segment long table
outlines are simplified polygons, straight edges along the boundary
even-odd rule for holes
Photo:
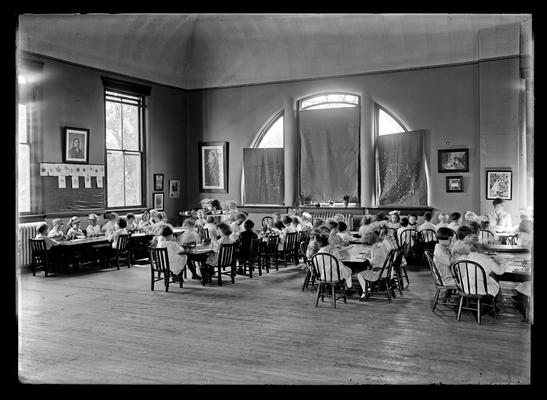
[[[485,254],[493,258],[501,259],[501,264],[505,271],[502,275],[495,276],[499,281],[523,282],[531,279],[531,275],[530,271],[532,267],[530,250],[526,247],[522,246],[517,246],[493,244],[487,246],[488,252]]]
[[[368,268],[372,245],[356,244],[352,244],[340,250],[340,261],[345,265],[352,269],[353,274],[363,271]]]

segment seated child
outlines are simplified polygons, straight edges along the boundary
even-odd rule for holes
[[[145,210],[142,210],[142,217],[138,224],[138,229],[142,231],[147,231],[145,230],[149,229],[152,224],[151,220],[150,219],[150,213],[147,209],[143,209]]]
[[[243,231],[243,223],[244,223],[246,219],[246,215],[242,212],[238,212],[233,214],[234,221],[230,224],[230,227],[232,231],[232,239],[236,242],[239,238],[240,233]]]
[[[184,250],[175,240],[173,235],[173,231],[170,225],[166,224],[161,228],[160,236],[158,239],[157,248],[166,248],[169,261],[170,271],[175,281],[179,281],[183,279],[182,274],[187,263],[188,257],[186,254],[178,254]]]
[[[341,238],[343,242],[345,245],[349,245],[350,241],[354,240],[354,239],[350,234],[347,228],[347,224],[343,221],[338,222],[338,234]]]
[[[102,226],[101,230],[107,237],[111,235],[118,229],[117,222],[119,218],[118,214],[114,212],[111,212],[109,216],[109,220]]]
[[[437,230],[438,229],[442,227],[447,227],[449,224],[449,216],[447,213],[443,212],[441,212],[438,216],[439,223],[436,226]]]
[[[417,229],[417,215],[413,213],[412,213],[408,215],[409,225],[408,223],[409,228],[418,230]]]
[[[252,239],[258,239],[258,235],[253,231],[254,226],[255,226],[254,222],[250,220],[246,220],[243,225],[244,229],[239,235],[239,243],[240,241],[239,250],[239,259],[248,259],[249,255],[250,244]]]
[[[49,238],[54,239],[63,240],[65,236],[62,230],[63,224],[62,220],[59,218],[57,218],[52,221],[53,228],[49,231],[48,236]]]
[[[319,241],[318,239],[321,234],[321,231],[317,228],[316,228],[311,231],[310,236],[310,240],[307,247],[306,252],[306,256],[309,260],[310,259],[319,251],[320,246]]]
[[[185,230],[180,239],[180,243],[183,244],[194,243],[192,242],[198,243],[202,240],[199,234],[195,228],[195,221],[189,218],[184,221],[183,226]]]
[[[98,224],[98,219],[99,219],[97,215],[92,213],[88,217],[89,223],[87,227],[86,228],[86,232],[88,237],[92,237],[99,236],[101,232],[100,231],[100,227]]]
[[[398,229],[400,228],[400,212],[396,210],[389,212],[389,220],[387,224],[388,229],[389,228]]]
[[[449,228],[455,231],[457,231],[460,227],[461,226],[460,224],[461,214],[458,212],[452,212],[454,213],[450,214],[450,222],[448,225]]]
[[[312,215],[306,212],[303,212],[301,217],[301,221],[299,227],[300,231],[311,231],[313,228],[311,221],[312,221]]]
[[[127,226],[126,228],[128,232],[132,232],[136,230],[138,227],[137,223],[136,222],[136,218],[134,214],[132,213],[128,213],[127,216]]]
[[[150,232],[156,236],[160,236],[160,233],[163,226],[167,223],[165,219],[164,218],[163,212],[156,212],[155,217],[156,222],[151,226],[150,231]]]
[[[231,244],[235,242],[231,237],[232,232],[229,225],[224,223],[220,223],[217,228],[220,232],[220,239],[212,241],[212,247],[213,253],[210,254],[207,259],[206,264],[211,267],[217,265],[220,248],[221,244]]]
[[[416,230],[421,231],[425,229],[430,229],[436,231],[437,231],[437,227],[431,222],[432,218],[432,212],[428,211],[427,210],[424,214],[423,219],[424,217],[424,223],[421,224]]]
[[[69,240],[73,239],[77,239],[85,238],[85,234],[84,233],[80,228],[80,220],[75,216],[69,220],[69,224],[70,228],[67,233],[67,237]]]
[[[112,243],[112,248],[115,249],[117,248],[117,244],[119,236],[123,234],[128,234],[126,227],[127,227],[127,220],[124,218],[119,218],[117,222],[118,229],[112,233],[108,236],[108,240]]]
[[[518,234],[517,245],[531,247],[533,243],[533,224],[531,220],[525,220],[527,219],[521,221],[518,227],[517,232]]]
[[[437,238],[438,242],[435,246],[433,257],[433,260],[441,277],[441,279],[444,285],[457,285],[450,267],[452,263],[452,256],[450,250],[452,243],[452,236],[454,235],[453,231],[446,227],[442,227],[437,230]]]
[[[49,250],[54,246],[60,245],[59,244],[59,243],[48,235],[49,231],[49,226],[45,222],[37,227],[37,234],[35,238],[36,239],[40,239],[45,241],[46,245],[46,249]]]
[[[329,253],[333,255],[338,259],[338,263],[340,275],[338,277],[334,265],[333,269],[327,268],[323,271],[322,260],[321,256],[316,259],[319,269],[318,271],[321,276],[321,278],[330,281],[332,273],[332,280],[343,279],[346,281],[346,288],[352,288],[352,270],[339,260],[344,256],[344,253],[337,250],[330,242],[329,236],[322,234],[318,237],[319,248],[320,247],[316,254]],[[327,263],[325,267],[330,267]],[[325,271],[325,277],[323,274]]]
[[[205,229],[209,230],[209,236],[212,240],[216,240],[219,236],[219,235],[216,224],[215,223],[215,219],[212,215],[207,217],[207,222],[204,226],[204,230]]]

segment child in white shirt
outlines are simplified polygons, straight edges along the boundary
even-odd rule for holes
[[[132,213],[128,213],[127,216],[127,226],[126,228],[128,232],[130,232],[135,231],[138,227],[137,223],[136,222],[136,218],[134,214]]]
[[[219,235],[216,224],[215,223],[215,219],[212,215],[207,217],[207,222],[204,226],[204,230],[205,229],[209,230],[209,236],[212,240],[216,240],[217,239]]]
[[[180,242],[182,244],[192,243],[193,242],[198,243],[202,240],[199,234],[195,229],[195,222],[191,219],[186,219],[183,224],[185,231],[182,235]]]
[[[49,238],[63,240],[65,235],[62,231],[63,223],[61,219],[57,218],[52,221],[53,228],[49,231],[48,236]]]
[[[158,241],[157,248],[166,248],[169,261],[170,270],[175,280],[182,280],[182,274],[187,263],[188,256],[185,254],[178,254],[184,249],[174,240],[173,231],[170,225],[167,224],[162,227]]]
[[[99,236],[100,234],[100,227],[98,224],[98,216],[95,214],[91,214],[88,216],[89,222],[89,223],[86,229],[87,236],[90,237]]]
[[[102,226],[101,230],[107,237],[110,236],[118,229],[117,222],[119,218],[118,214],[114,212],[111,212],[109,216],[109,221],[108,221]]]
[[[45,241],[46,245],[46,249],[49,250],[54,246],[56,246],[60,244],[54,239],[48,236],[49,228],[50,227],[46,224],[48,223],[43,223],[38,227],[37,232],[35,239],[40,239]]]
[[[127,221],[123,218],[119,218],[117,223],[118,229],[110,235],[109,234],[108,239],[112,244],[112,248],[115,249],[117,248],[117,244],[119,236],[123,234],[128,234],[127,229],[126,231]]]
[[[68,231],[67,233],[67,237],[69,240],[74,239],[86,238],[84,233],[80,228],[80,220],[75,216],[69,220],[69,224],[71,227]]]

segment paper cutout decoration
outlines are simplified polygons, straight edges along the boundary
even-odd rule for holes
[[[88,167],[86,166],[81,166],[81,176],[89,176],[88,173]]]
[[[84,176],[84,184],[85,188],[91,188],[91,177],[89,175],[85,175],[87,176]]]
[[[74,166],[73,173],[73,175],[78,176],[82,176],[81,173],[81,167],[79,166]]]
[[[48,176],[49,174],[47,165],[42,163],[41,165],[40,163],[40,176]]]
[[[97,183],[97,188],[102,188],[103,186],[103,180],[102,176],[98,176],[96,177]]]
[[[77,176],[72,176],[72,188],[74,189],[79,188],[79,177]]]
[[[104,176],[104,167],[103,165],[99,165],[98,168],[98,176]]]
[[[66,180],[64,175],[58,175],[58,187],[61,188],[66,188]]]
[[[62,175],[63,170],[62,165],[63,164],[53,164],[52,167],[54,176],[57,176]],[[51,171],[50,174],[51,176]]]
[[[63,164],[62,170],[61,174],[64,175],[68,175],[66,176],[70,175],[70,169],[69,165],[65,164]]]
[[[96,165],[94,165],[89,167],[89,175],[92,176],[98,176],[98,169]]]

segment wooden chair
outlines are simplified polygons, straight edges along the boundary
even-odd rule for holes
[[[340,277],[340,267],[337,259],[334,255],[327,253],[317,253],[312,258],[312,265],[317,274],[317,278],[319,281],[316,298],[315,305],[317,308],[320,296],[323,302],[328,289],[330,289],[332,306],[336,309],[336,300],[342,298],[344,299],[344,303],[347,303],[347,284],[345,279]],[[343,295],[336,297],[337,292]]]
[[[515,235],[511,236],[508,236],[506,239],[506,243],[507,245],[511,245],[516,246],[517,244],[517,236]]]
[[[120,270],[120,261],[125,261],[129,269],[131,266],[131,249],[129,243],[130,243],[131,235],[129,234],[122,234],[118,236],[117,241],[116,248],[112,250],[112,255],[107,258],[107,263],[114,259],[116,260],[117,269]]]
[[[262,276],[262,271],[259,253],[261,243],[261,239],[255,238],[257,239],[251,239],[248,250],[248,257],[242,259],[238,259],[243,270],[243,274],[245,275],[248,268],[249,276],[251,279],[253,276],[253,271],[255,267],[255,262],[258,268],[259,276]]]
[[[154,291],[154,283],[163,279],[165,287],[165,291],[168,292],[170,282],[171,283],[177,283],[173,278],[172,280],[169,262],[168,253],[166,248],[150,248],[150,255],[151,281],[151,291]],[[181,275],[179,284],[181,289],[183,286],[183,279]],[[158,276],[156,278],[156,271]]]
[[[33,276],[36,276],[36,271],[39,269],[43,269],[46,277],[48,277],[50,260],[45,240],[41,239],[34,239],[30,238],[29,240],[31,249],[31,255],[32,259],[31,264],[31,269]]]
[[[432,308],[432,312],[434,312],[436,308],[437,304],[454,305],[458,305],[450,302],[453,298],[452,295],[457,294],[458,288],[456,285],[447,285],[444,283],[440,274],[433,259],[432,253],[428,251],[425,251],[425,254],[429,267],[434,279],[436,291],[433,302]],[[442,290],[446,291],[445,292],[445,296],[440,299],[439,296]]]
[[[285,239],[282,250],[278,252],[278,258],[283,261],[286,268],[288,265],[288,261],[293,263],[298,264],[298,260],[297,255],[298,254],[297,239],[298,232],[290,232],[286,234]]]
[[[371,290],[369,295],[372,296],[375,288],[379,289],[384,288],[388,302],[392,302],[392,269],[393,261],[396,251],[394,248],[388,254],[386,258],[378,276],[377,280],[373,281],[365,280],[366,285],[365,292],[365,301],[368,301],[369,286]]]
[[[262,218],[262,225],[263,229],[264,227],[268,228],[270,227],[272,222],[273,222],[273,218],[269,216],[265,216],[267,217]]]
[[[205,239],[210,239],[210,235],[209,230],[201,227],[198,227],[197,231],[202,241]]]
[[[404,249],[400,248],[395,250],[394,258],[392,264],[392,279],[396,285],[400,295],[403,295],[402,291],[405,289],[404,285],[403,278],[406,278],[408,286],[408,275],[406,269],[404,265],[402,265],[402,260],[404,256]]]
[[[422,249],[422,243],[420,239],[420,233],[415,229],[406,229],[399,234],[398,244],[400,248],[405,248],[404,255],[407,261],[414,260],[421,261],[423,256]]]
[[[300,249],[303,255],[303,261],[307,268],[306,275],[303,283],[302,290],[304,291],[310,285],[316,289],[317,289],[317,285],[315,282],[317,277],[310,258],[309,260],[306,256],[307,244],[304,240],[300,244]]]
[[[462,309],[469,310],[477,312],[477,323],[481,324],[481,313],[483,305],[493,310],[494,318],[496,318],[496,314],[495,297],[488,293],[487,280],[486,274],[482,266],[475,262],[468,260],[460,260],[455,262],[450,266],[455,278],[460,298],[457,319],[459,322]],[[483,286],[485,294],[478,294],[479,281]],[[464,298],[467,305],[463,306]],[[470,301],[473,305],[469,306]],[[472,270],[471,277],[469,276]]]
[[[222,275],[226,275],[230,276],[232,283],[235,283],[236,268],[235,263],[235,250],[236,244],[232,243],[230,244],[221,244],[220,247],[216,266],[210,266],[211,271],[209,274],[209,281],[215,277],[214,269],[217,268],[216,278],[218,279],[218,285],[222,287]],[[229,272],[224,270],[229,267]]]
[[[495,236],[491,231],[481,229],[478,236],[479,238],[479,242],[482,244],[491,244],[496,243]]]
[[[278,265],[278,255],[279,235],[270,235],[267,240],[266,246],[262,245],[259,251],[259,256],[261,265],[265,267],[267,273],[269,273],[269,269],[271,265],[271,260],[274,260],[276,269],[277,272],[279,268]]]

